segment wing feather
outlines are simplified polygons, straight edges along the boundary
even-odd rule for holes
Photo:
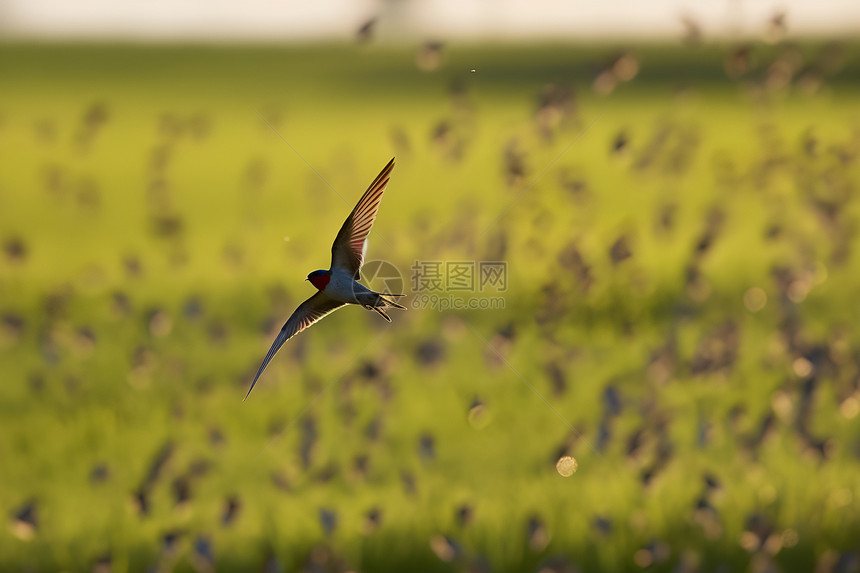
[[[341,228],[332,247],[332,267],[344,268],[350,271],[357,281],[360,277],[360,270],[365,258],[367,236],[371,229],[377,215],[383,194],[388,183],[394,166],[394,158],[392,158],[367,189]]]
[[[345,304],[335,300],[320,291],[315,294],[300,305],[286,322],[280,331],[263,361],[246,395],[246,400],[263,371],[284,343],[289,339]]]

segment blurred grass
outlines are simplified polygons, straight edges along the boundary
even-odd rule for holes
[[[372,47],[218,48],[2,44],[0,48],[0,257],[0,412],[0,508],[10,524],[0,538],[0,566],[20,570],[227,570],[506,571],[549,570],[765,571],[839,570],[857,549],[860,448],[856,277],[860,123],[857,46],[752,46],[749,70],[734,82],[724,74],[727,47],[631,49],[641,71],[602,96],[592,82],[619,54],[606,48],[501,46],[446,48],[440,70],[421,72],[411,50]],[[397,166],[370,244],[370,257],[394,261],[406,275],[414,260],[505,259],[510,280],[503,311],[398,313],[392,326],[356,309],[341,311],[288,344],[245,404],[240,400],[276,329],[309,291],[303,276],[327,264],[332,236],[368,182],[395,153]],[[537,95],[549,84],[570,88],[572,95],[551,110],[549,136],[536,129]],[[561,454],[575,455],[580,470],[568,479],[555,472]],[[766,293],[766,305],[753,313],[743,302],[753,286]],[[785,86],[774,79],[774,63],[795,65]],[[609,253],[621,238],[632,256],[614,262]],[[468,418],[476,398],[485,406],[485,419]],[[235,519],[221,520],[231,497],[239,503]],[[425,358],[427,344],[442,348],[438,363]],[[815,70],[821,85],[805,86],[799,79]],[[328,535],[320,511],[337,517]],[[512,156],[523,172],[511,181]],[[379,527],[365,524],[375,509]],[[133,501],[142,491],[147,512]]]

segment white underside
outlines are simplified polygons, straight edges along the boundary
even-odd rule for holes
[[[331,279],[324,290],[325,294],[334,299],[344,303],[361,304],[367,304],[375,298],[372,291],[363,285],[354,280],[351,273],[337,269],[332,269]]]

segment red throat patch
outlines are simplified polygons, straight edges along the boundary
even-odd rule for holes
[[[329,282],[331,277],[330,273],[326,273],[321,275],[309,278],[310,282],[320,291],[324,290]]]

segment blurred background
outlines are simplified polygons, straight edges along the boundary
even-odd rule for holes
[[[645,39],[674,40],[694,26],[711,38],[731,39],[759,37],[774,17],[790,15],[792,37],[820,37],[831,35],[850,37],[860,28],[860,8],[853,0],[825,0],[813,3],[802,0],[655,0],[645,3],[634,0],[613,0],[606,2],[568,2],[560,0],[498,0],[324,0],[314,3],[265,0],[251,0],[247,2],[184,0],[152,0],[148,2],[112,2],[108,0],[84,0],[72,4],[58,0],[5,0],[0,31],[16,37],[51,39],[174,40],[237,40],[259,42],[295,42],[351,39],[361,25],[372,20],[375,39],[397,39],[406,41],[425,35],[464,41],[559,39],[569,41],[620,39]]]
[[[122,572],[301,571],[585,572],[605,571],[846,573],[860,571],[860,306],[857,302],[860,144],[860,3],[846,1],[501,1],[143,2],[0,0],[0,549],[1,570]],[[396,265],[408,296],[391,324],[357,307],[342,310],[285,344],[246,402],[241,401],[275,334],[296,306],[313,292],[303,277],[329,262],[331,240],[362,192],[393,155],[398,159],[370,241],[369,257]],[[505,284],[421,288],[415,269],[480,262],[505,262]]]

